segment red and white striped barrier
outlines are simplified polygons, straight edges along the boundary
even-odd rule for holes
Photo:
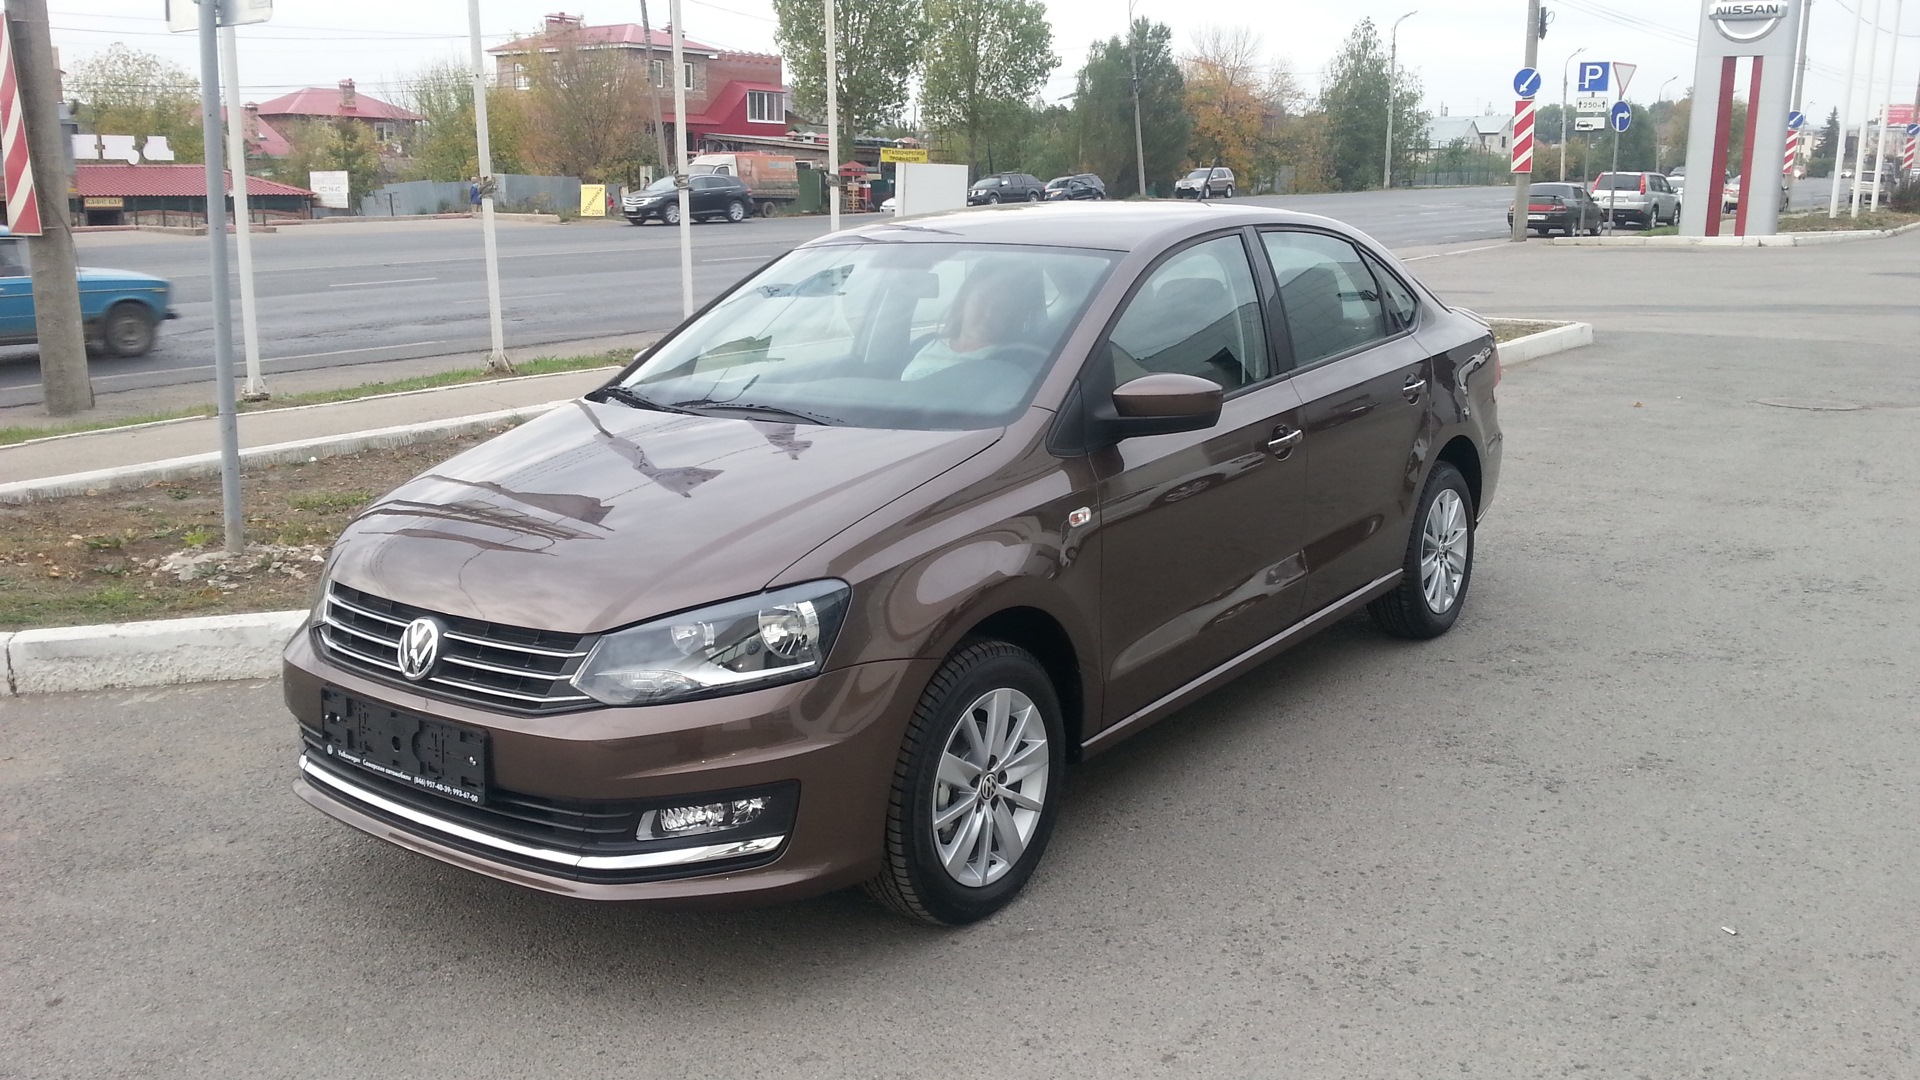
[[[1916,150],[1920,148],[1920,136],[1908,136],[1904,153],[1903,166],[1905,171],[1910,175],[1914,173],[1918,164]]]
[[[0,141],[0,159],[4,159],[4,176],[8,222],[12,234],[38,236],[42,231],[9,27],[7,20],[0,19],[0,63],[4,64],[0,76],[0,128],[4,129]]]
[[[1799,152],[1799,138],[1797,130],[1789,128],[1786,140],[1783,167],[1783,174],[1789,176],[1793,175]]]
[[[1517,100],[1515,106],[1511,173],[1531,173],[1534,151],[1534,134],[1535,104],[1533,100]]]

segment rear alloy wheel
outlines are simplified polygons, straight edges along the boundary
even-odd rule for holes
[[[1232,185],[1228,185],[1225,190],[1223,196],[1226,199],[1232,199],[1235,194],[1235,189]]]
[[[736,200],[729,203],[726,214],[726,218],[729,223],[739,223],[745,220],[748,215],[747,207],[743,202]]]
[[[910,918],[936,925],[961,925],[985,918],[1008,904],[1026,883],[1042,855],[1056,819],[1065,750],[1058,696],[1044,669],[1028,651],[1002,641],[982,640],[963,645],[935,674],[914,713],[896,766],[885,835],[886,868],[866,886],[870,895]]]
[[[1464,605],[1471,579],[1474,536],[1471,494],[1461,473],[1447,461],[1436,464],[1425,486],[1411,530],[1400,585],[1368,606],[1369,613],[1383,630],[1401,638],[1424,639],[1438,637],[1452,627]]]
[[[122,302],[110,309],[102,323],[101,342],[108,355],[120,358],[138,357],[150,351],[156,339],[156,322],[150,310],[134,302]]]

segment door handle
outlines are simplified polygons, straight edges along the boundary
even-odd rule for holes
[[[1277,457],[1283,459],[1291,454],[1292,449],[1301,444],[1304,439],[1304,430],[1282,426],[1275,429],[1274,436],[1267,444],[1267,449]]]
[[[1403,387],[1403,394],[1410,403],[1417,403],[1420,396],[1427,386],[1427,380],[1419,375],[1409,376]]]

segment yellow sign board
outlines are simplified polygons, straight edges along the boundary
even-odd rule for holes
[[[606,217],[606,184],[581,184],[580,214],[584,217]]]
[[[880,153],[880,162],[885,163],[929,163],[929,151],[923,148],[918,149],[898,148],[881,148]]]
[[[124,209],[124,199],[119,197],[88,197],[83,200],[83,208],[88,209]]]

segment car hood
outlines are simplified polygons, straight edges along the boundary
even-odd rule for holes
[[[798,558],[880,508],[995,444],[1002,431],[908,431],[814,426],[653,412],[577,400],[431,469],[373,504],[350,525],[336,546],[331,575],[345,585],[446,614],[566,633],[595,632],[763,589]]]
[[[104,268],[78,267],[76,276],[81,287],[143,289],[169,289],[169,280],[157,276],[133,271]]]

